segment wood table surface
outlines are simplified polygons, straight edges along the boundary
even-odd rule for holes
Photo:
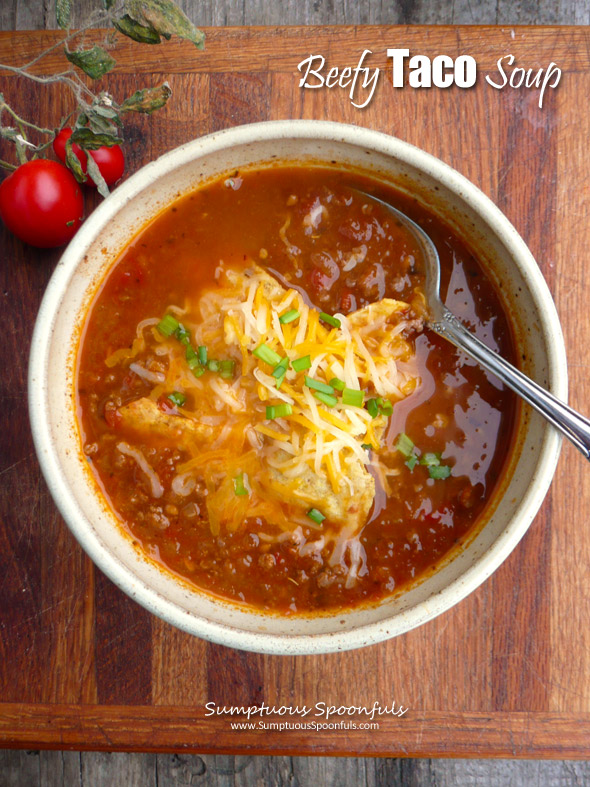
[[[128,599],[90,562],[67,529],[49,495],[34,454],[26,409],[27,356],[35,315],[59,251],[33,251],[2,230],[0,273],[2,302],[0,416],[0,745],[8,747],[200,752],[588,758],[590,754],[590,477],[586,461],[570,445],[564,447],[551,490],[527,535],[493,577],[452,610],[420,628],[388,642],[357,651],[317,657],[273,657],[246,653],[203,642],[171,627]],[[442,158],[472,180],[501,207],[531,248],[554,296],[564,332],[573,407],[590,410],[590,322],[587,304],[590,233],[587,147],[590,136],[590,31],[586,28],[363,27],[209,28],[204,53],[175,40],[155,49],[120,40],[114,53],[119,65],[104,81],[115,95],[167,78],[174,94],[167,108],[151,118],[137,117],[127,131],[129,172],[178,144],[211,131],[243,123],[280,118],[325,118],[361,125],[396,135]],[[231,730],[228,718],[205,716],[205,702],[221,705],[363,705],[400,703],[410,709],[402,718],[381,716],[373,730]],[[474,89],[392,89],[386,55],[387,47],[409,48],[413,54],[471,54],[478,62],[479,76]],[[352,106],[345,90],[300,90],[297,64],[311,53],[323,53],[330,65],[355,65],[364,49],[372,49],[371,65],[386,69],[371,104],[361,111]],[[524,68],[546,68],[553,60],[564,72],[558,89],[548,91],[541,110],[536,89],[492,89],[483,78],[489,73],[497,81],[496,60],[510,52]],[[69,107],[58,88],[34,88],[4,71],[0,87],[9,102],[51,126]],[[53,32],[0,33],[0,63],[23,63],[58,38]],[[49,71],[64,65],[58,50],[42,66]]]

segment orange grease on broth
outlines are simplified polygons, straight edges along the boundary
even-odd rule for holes
[[[419,278],[407,274],[409,257],[418,256],[413,239],[380,209],[368,216],[361,211],[362,200],[350,197],[350,186],[369,191],[402,209],[428,231],[440,253],[446,302],[478,336],[514,363],[514,345],[508,320],[495,289],[463,242],[415,201],[360,175],[319,168],[283,167],[237,174],[229,181],[220,180],[177,200],[141,231],[122,254],[104,282],[88,314],[79,360],[78,403],[83,440],[94,470],[113,509],[146,553],[200,588],[229,599],[285,614],[349,608],[378,601],[415,581],[464,540],[492,496],[508,460],[515,423],[515,397],[478,366],[428,330],[415,336],[415,349],[423,384],[417,392],[395,405],[386,438],[390,448],[403,430],[423,452],[440,452],[454,473],[446,480],[429,480],[426,468],[404,469],[402,490],[388,500],[379,490],[360,540],[364,550],[363,575],[348,589],[341,577],[326,581],[327,554],[300,556],[289,541],[269,544],[258,538],[266,523],[248,520],[239,531],[212,536],[205,517],[183,515],[190,498],[170,502],[169,525],[161,530],[145,515],[146,501],[137,506],[129,498],[145,484],[134,463],[116,461],[116,421],[104,409],[118,394],[123,404],[148,393],[150,388],[123,363],[109,370],[103,362],[114,350],[132,345],[138,322],[149,317],[163,317],[170,304],[183,305],[187,292],[193,296],[214,284],[217,265],[240,267],[254,260],[289,284],[302,288],[312,304],[324,312],[350,312],[384,296],[408,301]],[[340,271],[334,283],[335,267],[325,253],[333,244],[349,249],[366,244],[367,261],[348,273]],[[175,466],[186,459],[178,449],[157,447],[155,468],[167,492],[158,503],[165,507]],[[328,229],[313,239],[303,233],[301,220],[318,199],[329,206]],[[300,272],[295,271],[278,233],[290,213],[289,242],[300,249]],[[331,193],[350,205],[327,202]],[[295,205],[287,207],[290,195],[298,197]],[[306,535],[313,541],[319,534],[311,529]]]

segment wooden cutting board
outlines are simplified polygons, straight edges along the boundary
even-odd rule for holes
[[[203,752],[439,756],[585,757],[590,751],[590,467],[574,449],[565,445],[549,496],[525,538],[493,577],[458,606],[424,626],[389,642],[354,652],[317,657],[274,657],[249,654],[206,643],[169,627],[126,597],[90,563],[66,528],[49,495],[34,454],[26,410],[26,364],[33,323],[45,287],[60,252],[33,251],[2,231],[0,373],[0,746],[138,750],[190,750]],[[388,132],[434,153],[471,179],[500,206],[530,246],[553,293],[562,322],[569,361],[571,401],[576,408],[590,412],[590,322],[587,293],[590,287],[589,145],[590,30],[583,28],[388,27],[209,29],[204,53],[176,40],[156,48],[119,41],[115,54],[119,66],[104,82],[119,97],[145,85],[169,79],[174,95],[167,108],[151,118],[134,118],[126,147],[129,172],[185,141],[217,129],[260,120],[286,118],[329,118]],[[378,729],[361,729],[358,715],[349,729],[232,729],[228,716],[207,716],[205,704],[313,706],[320,702],[338,707],[400,704],[409,709],[403,717],[380,716]],[[409,48],[412,54],[473,55],[478,65],[477,85],[471,88],[393,88],[387,48]],[[368,64],[383,69],[377,89],[366,109],[356,109],[343,89],[300,89],[297,64],[311,54],[323,54],[329,67],[355,66],[365,48],[373,52]],[[29,85],[4,71],[0,88],[10,102],[50,126],[69,108],[61,91]],[[510,53],[523,68],[544,69],[553,61],[563,71],[559,87],[547,90],[540,110],[538,89],[494,89],[484,77],[501,82],[495,61]],[[0,34],[0,62],[25,63],[58,38],[54,32]],[[64,68],[59,49],[38,66],[38,73]],[[310,714],[303,721],[323,721]]]

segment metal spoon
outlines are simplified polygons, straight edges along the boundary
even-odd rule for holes
[[[430,314],[428,325],[433,331],[467,353],[486,369],[494,374],[506,385],[519,395],[558,429],[583,453],[586,458],[590,460],[590,420],[575,411],[541,387],[480,341],[476,336],[466,329],[458,319],[443,303],[440,297],[440,261],[436,247],[425,231],[406,215],[384,201],[363,192],[358,192],[365,198],[381,205],[396,217],[416,238],[423,256],[425,279],[425,294]]]

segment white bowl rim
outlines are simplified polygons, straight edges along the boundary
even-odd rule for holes
[[[160,176],[199,155],[233,146],[277,139],[316,139],[342,142],[394,157],[444,183],[446,189],[458,195],[480,215],[526,272],[528,289],[544,315],[543,336],[548,339],[547,372],[550,391],[563,400],[567,400],[567,367],[562,331],[550,291],[534,258],[515,228],[495,204],[472,182],[441,160],[407,142],[369,128],[329,121],[292,119],[267,121],[224,129],[186,143],[146,165],[122,184],[94,210],[63,254],[46,289],[37,317],[31,345],[28,380],[29,414],[35,447],[42,471],[52,496],[70,530],[96,565],[123,591],[147,609],[178,628],[212,642],[248,651],[279,655],[315,654],[341,651],[375,644],[391,637],[392,623],[386,619],[340,632],[308,635],[274,635],[263,632],[245,631],[212,621],[180,609],[121,565],[80,519],[78,510],[60,466],[45,414],[48,410],[48,369],[51,332],[44,327],[52,325],[56,310],[76,267],[98,231],[129,200]],[[403,613],[404,621],[395,634],[405,633],[448,610],[472,592],[496,570],[520,541],[540,507],[553,477],[561,447],[561,436],[553,428],[547,428],[537,459],[534,481],[520,502],[510,523],[487,551],[456,579],[438,593]]]

